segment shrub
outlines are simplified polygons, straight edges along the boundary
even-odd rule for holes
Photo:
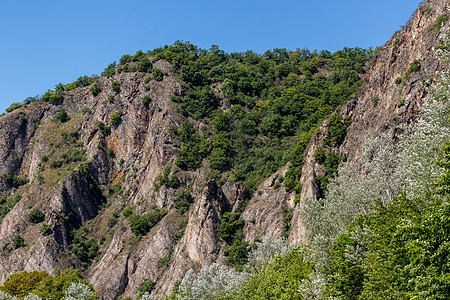
[[[151,81],[151,77],[149,76],[150,77],[146,77],[145,80],[145,84],[147,84]]]
[[[146,57],[144,57],[140,59],[137,64],[137,71],[146,73],[151,71],[152,69],[152,64],[148,58]]]
[[[41,100],[46,102],[53,103],[51,104],[56,103],[63,100],[64,99],[63,92],[61,91],[55,91],[49,90],[42,96]]]
[[[25,243],[23,237],[20,236],[22,235],[15,235],[12,240],[13,244],[15,249],[17,249],[21,247],[24,247],[25,245]]]
[[[178,211],[179,209],[180,214],[184,214],[185,212],[189,210],[190,204],[193,203],[193,198],[191,195],[190,191],[186,190],[182,190],[176,198],[175,198],[174,202],[174,206]]]
[[[114,92],[119,93],[120,93],[120,83],[117,81],[113,81],[115,82],[112,82],[111,86]]]
[[[122,213],[124,217],[128,217],[132,215],[133,213],[133,207],[129,207],[125,209]]]
[[[147,96],[144,96],[142,100],[142,104],[145,106],[149,106],[148,105],[151,101],[151,100],[150,96],[146,95]]]
[[[105,125],[104,123],[99,121],[97,124],[97,125],[103,136],[106,136],[110,134],[111,133],[111,129],[110,127]]]
[[[58,269],[56,269],[56,276],[49,276],[45,277],[33,291],[34,294],[44,299],[48,300],[73,299],[69,298],[65,298],[66,291],[71,294],[75,287],[70,288],[73,283],[81,283],[86,285],[90,288],[91,292],[92,299],[99,299],[92,286],[86,282],[82,281],[79,277],[80,275],[80,271],[75,269],[70,268],[62,272]],[[82,291],[77,289],[75,290]]]
[[[376,96],[375,97],[371,99],[372,103],[375,105],[379,102],[379,98],[380,97]]]
[[[109,64],[101,74],[103,76],[104,76],[108,78],[112,77],[115,73],[116,62],[112,62],[114,63]]]
[[[120,123],[122,120],[122,116],[120,112],[118,112],[111,115],[111,123],[112,125],[116,125]]]
[[[4,174],[4,182],[8,184],[14,188],[17,188],[28,183],[28,180],[26,179],[15,176],[12,172],[8,172],[5,176]]]
[[[395,80],[395,84],[398,85],[402,82],[402,77],[397,77]]]
[[[37,208],[34,208],[28,215],[30,222],[34,223],[38,223],[43,222],[45,218],[45,214],[43,213],[41,209]]]
[[[39,231],[43,236],[44,234],[44,236],[49,234],[52,233],[51,225],[49,224],[47,224],[43,223]]]
[[[114,101],[114,95],[109,95],[108,98],[109,103],[113,103]]]
[[[70,118],[64,108],[63,108],[56,114],[55,118],[61,122],[62,123],[64,123],[70,120]]]
[[[75,234],[74,238],[71,245],[71,251],[83,262],[89,264],[98,254],[99,247],[96,240],[92,236],[88,239],[82,234],[84,234],[83,230],[78,230]]]
[[[421,60],[414,60],[410,65],[410,66],[406,73],[405,74],[405,80],[408,79],[411,74],[420,70],[421,68]]]
[[[25,105],[22,103],[14,102],[16,103],[12,103],[7,109],[6,107],[6,112],[9,113]]]
[[[40,283],[46,277],[51,276],[47,272],[43,271],[34,271],[30,272],[24,271],[18,272],[20,273],[11,274],[1,286],[0,285],[0,290],[4,291],[13,296],[16,296],[22,299],[22,298],[26,296],[34,290]]]
[[[90,89],[91,92],[94,97],[96,97],[99,93],[100,95],[101,89],[101,88],[98,84],[94,84]]]
[[[446,14],[441,14],[436,20],[433,26],[433,30],[435,31],[439,31],[445,24],[449,20],[449,16]]]
[[[120,182],[113,185],[109,186],[108,187],[108,195],[111,196],[115,195],[116,194],[121,195],[122,193],[122,186]]]
[[[164,77],[162,70],[157,68],[153,69],[152,70],[153,79],[157,81],[162,81],[163,79],[163,75]]]
[[[156,283],[151,280],[147,278],[145,278],[136,289],[137,295],[136,299],[140,299],[145,293],[151,293],[155,287]]]
[[[147,234],[151,228],[159,222],[167,213],[165,210],[161,210],[156,208],[155,210],[150,212],[145,215],[141,216],[137,215],[134,215],[130,217],[129,221],[131,225],[131,230],[135,236],[142,236]]]

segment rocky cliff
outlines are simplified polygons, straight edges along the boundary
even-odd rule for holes
[[[169,293],[189,268],[197,270],[214,262],[225,263],[224,248],[226,243],[218,235],[221,219],[225,213],[242,213],[244,239],[249,242],[267,235],[288,237],[291,244],[308,242],[294,192],[287,192],[281,179],[289,169],[288,164],[263,182],[252,195],[242,184],[228,182],[221,185],[211,178],[207,162],[192,172],[173,166],[182,145],[172,130],[179,128],[186,118],[179,113],[177,104],[169,99],[182,90],[182,82],[172,71],[170,63],[158,59],[153,65],[165,73],[162,81],[154,80],[151,75],[137,72],[123,73],[97,79],[101,92],[95,97],[87,86],[65,92],[64,99],[52,103],[37,102],[14,111],[0,118],[0,185],[1,203],[10,208],[0,224],[0,283],[11,274],[23,270],[44,270],[52,274],[55,268],[79,267],[104,300],[135,295],[136,289],[146,278],[156,282],[156,291],[160,295]],[[424,85],[440,67],[430,50],[437,45],[440,30],[439,17],[449,12],[450,1],[429,0],[422,3],[407,25],[393,36],[378,52],[369,65],[361,93],[355,97],[339,111],[342,116],[352,118],[345,140],[337,149],[345,153],[349,161],[358,159],[365,139],[385,131],[393,131],[398,124],[416,121],[418,109],[427,95]],[[323,166],[315,160],[315,154],[328,134],[326,121],[313,136],[306,152],[301,176],[302,198],[318,196],[317,175],[323,174]],[[165,211],[163,218],[142,237],[133,233],[131,216],[144,216],[156,211]],[[99,243],[93,256],[83,259],[74,253],[73,242],[89,246],[90,237]],[[32,222],[29,216],[37,208],[45,214],[45,222]],[[191,191],[184,204],[188,209],[176,209],[185,190]],[[19,235],[26,245],[21,247],[12,241]],[[407,72],[415,61],[420,61],[418,70]],[[142,101],[145,96],[150,96],[151,103],[144,105]],[[120,90],[113,89],[112,82],[120,83]],[[190,119],[199,128],[208,126]],[[62,109],[69,115],[67,119],[61,118]],[[166,183],[173,177],[176,184]],[[120,116],[118,122],[113,115]]]

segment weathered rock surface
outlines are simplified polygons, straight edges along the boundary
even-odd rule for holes
[[[100,241],[99,255],[84,271],[84,276],[92,283],[103,299],[115,299],[120,296],[134,296],[136,288],[146,278],[156,282],[156,290],[159,295],[170,293],[176,281],[182,279],[186,271],[192,268],[197,270],[214,262],[225,263],[223,252],[225,244],[219,233],[221,218],[225,212],[242,212],[245,241],[252,242],[267,235],[288,237],[290,242],[295,244],[308,242],[299,211],[301,203],[295,203],[295,193],[286,191],[281,178],[290,169],[288,164],[264,181],[253,195],[240,183],[227,183],[221,186],[210,179],[210,171],[206,163],[195,171],[183,171],[174,165],[181,144],[171,132],[171,127],[179,128],[186,119],[177,112],[177,105],[170,101],[171,96],[182,89],[180,80],[172,73],[170,63],[158,61],[153,64],[166,73],[162,82],[151,80],[146,85],[145,78],[151,75],[140,73],[121,73],[109,78],[101,77],[97,81],[102,90],[95,98],[87,86],[66,92],[64,100],[54,104],[36,102],[12,112],[0,118],[0,174],[11,172],[16,176],[28,179],[30,183],[14,188],[0,176],[0,197],[21,197],[20,201],[7,213],[0,226],[0,283],[12,273],[24,270],[44,270],[52,274],[55,268],[79,267],[83,265],[70,251],[74,231],[84,230],[87,236]],[[435,71],[441,68],[430,51],[437,43],[437,33],[431,29],[437,17],[450,10],[450,0],[428,0],[423,3],[402,31],[397,32],[375,56],[365,77],[362,92],[341,109],[341,115],[351,117],[352,123],[340,150],[346,153],[349,161],[358,159],[365,139],[388,130],[394,130],[398,124],[415,122],[419,108],[427,94],[423,83],[432,78]],[[303,198],[317,198],[318,188],[315,178],[323,168],[314,159],[314,154],[327,134],[326,121],[312,138],[305,155],[301,178]],[[168,210],[168,214],[140,239],[131,232],[129,218],[123,215],[123,210],[130,207],[135,215],[142,215],[156,208]],[[86,161],[68,162],[63,168],[51,167],[45,161],[52,152],[62,156],[62,148],[69,150],[85,150]],[[172,208],[181,189],[191,189],[193,201],[188,212],[183,215]],[[44,235],[40,233],[42,224],[32,224],[27,216],[33,208],[42,208],[52,232]],[[164,185],[155,189],[158,177],[167,166],[172,166],[169,176],[176,175],[182,187],[171,188]],[[396,78],[403,77],[413,60],[421,60],[421,70],[413,73],[398,86],[395,82]],[[55,120],[55,116],[63,107],[72,119],[63,126]],[[20,234],[25,240],[25,247],[15,249],[11,238]],[[99,121],[111,127],[111,134],[105,134],[100,131]],[[112,125],[111,115],[121,112],[122,122]],[[64,133],[67,140],[65,145],[55,142],[55,136],[62,137]],[[153,101],[147,106],[142,105],[142,97],[149,95]],[[120,82],[120,92],[113,91],[111,85],[114,80]]]

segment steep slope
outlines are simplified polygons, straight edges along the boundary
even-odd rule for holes
[[[175,133],[187,119],[206,136],[211,135],[211,126],[179,112],[181,107],[170,98],[183,94],[184,84],[166,60],[152,58],[153,67],[163,70],[162,78],[142,72],[119,72],[98,78],[95,83],[100,89],[98,94],[92,92],[93,84],[66,91],[63,98],[50,103],[39,101],[16,110],[0,118],[0,176],[0,216],[4,215],[0,229],[0,283],[11,274],[23,270],[44,270],[52,274],[55,268],[82,267],[84,277],[90,281],[104,300],[135,295],[136,288],[147,279],[155,282],[158,295],[168,294],[189,269],[197,270],[214,262],[225,264],[230,242],[221,237],[221,224],[225,217],[234,216],[240,218],[234,231],[242,231],[242,241],[251,243],[265,236],[286,236],[292,244],[307,243],[307,235],[300,212],[302,203],[293,189],[286,190],[285,179],[292,165],[288,164],[273,174],[257,187],[252,195],[242,183],[222,182],[223,178],[232,178],[230,174],[217,178],[205,159],[198,169],[178,168],[175,163],[180,154],[182,143]],[[339,124],[349,125],[345,139],[338,142],[323,142],[330,139],[329,119],[313,135],[305,153],[301,175],[301,199],[321,197],[319,178],[327,172],[323,162],[318,161],[317,149],[325,147],[326,152],[345,153],[348,162],[359,159],[365,139],[392,131],[394,139],[398,125],[416,121],[418,110],[427,95],[424,85],[441,66],[430,51],[438,42],[437,36],[442,25],[436,21],[450,10],[450,1],[430,0],[422,3],[411,20],[382,47],[373,59],[365,76],[362,91],[340,110]],[[223,111],[228,111],[226,99],[217,84],[213,90],[221,101]],[[30,213],[36,209],[44,213],[46,221],[33,222]],[[146,228],[147,217],[156,219]],[[24,246],[17,242],[17,237],[23,238]],[[259,103],[261,109],[268,103]]]
[[[398,125],[411,123],[417,120],[419,107],[427,96],[426,88],[434,78],[435,72],[443,68],[438,62],[431,49],[439,44],[438,34],[448,18],[438,18],[449,13],[450,1],[439,1],[424,1],[419,7],[405,27],[397,32],[393,36],[378,52],[374,58],[365,77],[361,93],[348,102],[340,111],[341,116],[351,118],[351,124],[348,129],[345,139],[342,144],[337,150],[345,153],[348,162],[358,159],[361,155],[365,141],[384,132],[393,132],[392,138],[395,138],[395,130],[400,130]],[[329,137],[327,122],[325,122],[311,141],[306,154],[306,160],[302,170],[302,199],[318,197],[319,192],[315,178],[324,170],[313,156],[321,146],[323,139]],[[414,68],[415,64],[419,68]]]

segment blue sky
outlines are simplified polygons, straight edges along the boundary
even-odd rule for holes
[[[133,54],[138,50],[149,50],[179,40],[189,41],[207,50],[213,43],[229,53],[251,50],[261,53],[272,48],[304,48],[335,51],[347,47],[373,47],[382,45],[407,22],[421,1],[417,0],[339,1],[308,1],[300,0],[272,1],[264,0],[192,1],[167,0],[163,1],[143,0],[118,1],[114,0],[42,1],[19,0],[15,1],[3,1],[0,13],[0,54],[1,60],[0,85],[0,113],[13,102],[20,102],[27,97],[42,94],[60,82],[66,84],[83,75],[100,74],[105,67],[125,54]]]

